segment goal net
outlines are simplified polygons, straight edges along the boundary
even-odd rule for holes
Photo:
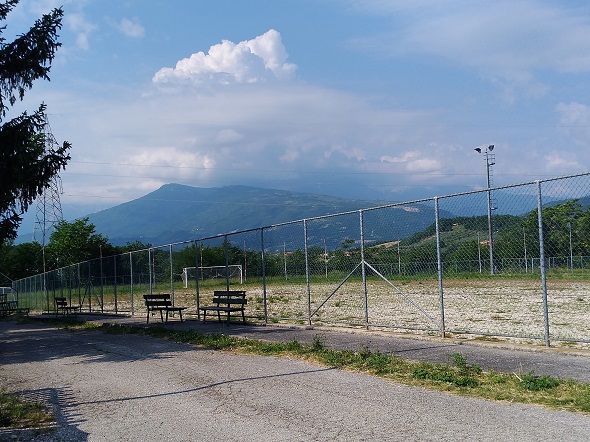
[[[243,276],[242,265],[230,265],[226,266],[213,266],[199,267],[199,280],[218,279],[226,279],[226,272],[229,279],[238,281],[241,285],[243,282]],[[191,281],[195,281],[196,277],[196,267],[183,267],[182,278],[186,289]]]

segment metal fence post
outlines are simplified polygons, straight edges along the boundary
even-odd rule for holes
[[[261,232],[261,239],[260,237],[261,245],[261,260],[262,272],[263,294],[263,302],[264,320],[265,324],[268,324],[267,296],[267,292],[266,269],[265,253],[264,236],[264,230],[262,227]]]
[[[149,280],[149,293],[153,295],[153,277],[152,272],[153,274],[152,261],[152,256],[153,252],[151,246],[148,250],[148,260]]]
[[[88,282],[87,286],[89,307],[89,313],[92,312],[92,296],[94,293],[94,284],[92,284],[91,267],[90,265],[91,261],[87,261],[88,271]]]
[[[175,303],[174,296],[174,291],[173,270],[173,261],[172,246],[170,243],[169,247],[169,251],[170,271],[170,277],[171,297],[172,305],[176,304]]]
[[[104,312],[104,280],[103,265],[103,261],[102,252],[101,250],[100,259],[100,278],[101,296],[101,300],[100,305],[101,303],[101,313]]]
[[[201,319],[200,314],[200,302],[199,279],[199,249],[202,249],[202,242],[197,247],[197,241],[194,241],[195,255],[195,299],[197,310],[197,317],[199,321]],[[188,273],[187,275],[187,282],[188,280]]]
[[[307,220],[305,219],[303,220],[304,232],[304,247],[305,265],[306,281],[308,304],[308,324],[311,325],[311,299],[310,276],[309,264],[308,247],[308,233]]]
[[[435,219],[436,237],[437,259],[438,283],[440,302],[440,310],[441,320],[440,324],[441,330],[441,336],[445,339],[445,318],[444,301],[443,278],[443,265],[441,255],[440,233],[439,224],[439,201],[438,197],[434,197],[435,209]]]
[[[230,288],[229,271],[229,260],[228,241],[228,237],[226,234],[224,237],[224,245],[225,265],[226,286],[226,290],[230,291],[229,290]]]
[[[117,261],[116,256],[118,255],[114,255],[113,258],[113,263],[114,269],[113,267],[114,281],[113,287],[114,293],[114,297],[115,311],[116,315],[118,313],[118,309],[117,278]]]
[[[367,289],[366,270],[364,252],[364,236],[363,215],[363,211],[359,209],[359,218],[360,240],[361,266],[362,281],[363,287],[364,304],[365,322],[365,328],[369,329],[368,296]]]
[[[80,263],[77,263],[77,275],[78,295],[78,303],[80,306],[80,311],[82,308],[82,304],[81,285],[81,278],[80,267]]]
[[[133,271],[133,267],[132,252],[129,252],[129,256],[130,276],[130,292],[131,310],[131,314],[133,317],[134,313],[134,285],[133,276],[134,278]]]
[[[537,197],[537,211],[539,238],[540,263],[542,290],[544,313],[544,323],[545,329],[544,331],[545,345],[550,348],[549,320],[548,311],[547,283],[546,276],[546,270],[543,227],[542,208],[542,195],[541,182],[537,179],[537,188],[538,192]]]

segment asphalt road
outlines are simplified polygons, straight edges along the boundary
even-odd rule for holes
[[[369,376],[316,366],[299,360],[271,357],[233,354],[134,335],[108,335],[98,332],[60,330],[47,325],[0,322],[0,385],[29,397],[50,401],[58,419],[56,431],[38,436],[34,440],[93,441],[218,441],[448,441],[466,440],[489,441],[590,441],[590,416],[550,410],[539,407],[458,397],[439,392],[401,385]],[[24,441],[33,439],[29,433],[19,435]],[[0,437],[11,438],[12,434],[0,432]]]

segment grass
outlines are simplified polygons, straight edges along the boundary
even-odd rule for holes
[[[46,426],[54,421],[53,413],[45,405],[30,401],[24,400],[17,395],[8,393],[0,389],[0,427],[11,428],[28,428]]]

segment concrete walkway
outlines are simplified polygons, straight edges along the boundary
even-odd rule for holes
[[[404,385],[367,375],[315,365],[302,360],[216,351],[171,341],[132,334],[115,335],[84,330],[72,332],[39,320],[22,323],[0,320],[0,385],[33,400],[41,400],[53,406],[56,423],[53,431],[39,433],[0,430],[0,440],[25,440],[37,442],[150,441],[250,441],[254,442],[299,441],[393,441],[406,442],[471,440],[497,442],[510,441],[541,442],[590,440],[590,417],[531,405],[489,401]],[[572,363],[590,365],[587,355],[567,355],[553,351],[527,351],[487,346],[462,345],[435,339],[409,339],[392,335],[339,330],[208,324],[171,321],[166,327],[228,334],[272,341],[297,341],[309,344],[317,335],[327,347],[392,351],[405,357],[441,360],[458,351],[483,365],[500,363],[505,367],[538,368],[556,376],[559,366],[568,366]],[[94,317],[79,315],[91,321],[145,326],[144,318]]]
[[[290,342],[295,340],[302,344],[310,345],[317,336],[326,347],[337,349],[346,349],[356,351],[368,350],[395,355],[404,359],[446,363],[450,362],[452,354],[461,353],[469,363],[477,364],[485,370],[493,370],[517,374],[533,372],[537,375],[547,375],[559,378],[590,382],[590,351],[515,344],[504,342],[494,342],[450,339],[417,335],[406,335],[390,332],[369,331],[342,327],[321,327],[242,324],[238,322],[226,323],[211,322],[203,323],[192,318],[181,323],[173,317],[165,326],[176,329],[189,329],[204,333],[217,333],[272,342]],[[145,316],[120,316],[108,315],[102,316],[80,315],[81,319],[99,323],[126,324],[136,326],[145,326]],[[151,319],[150,324],[163,325],[157,320]]]

